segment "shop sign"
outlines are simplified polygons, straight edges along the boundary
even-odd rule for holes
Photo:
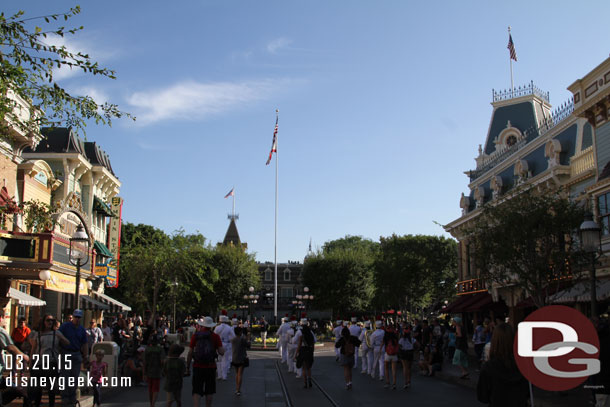
[[[108,247],[113,256],[115,278],[114,285],[108,285],[114,287],[118,286],[118,276],[120,253],[121,222],[123,199],[119,197],[113,197],[111,201],[111,210],[114,216],[110,219],[108,237]]]
[[[76,286],[76,277],[74,276],[67,275],[53,271],[51,271],[51,275],[50,279],[45,281],[45,289],[61,292],[67,293],[74,294]],[[88,291],[86,281],[85,279],[81,278],[79,288],[81,295],[87,295]]]

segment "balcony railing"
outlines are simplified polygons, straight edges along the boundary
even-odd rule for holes
[[[468,294],[487,291],[486,285],[484,281],[480,279],[473,279],[461,281],[457,283],[457,294],[460,295]]]
[[[570,158],[570,167],[571,177],[577,176],[587,171],[595,168],[595,163],[593,150],[593,146],[590,146],[576,155]]]

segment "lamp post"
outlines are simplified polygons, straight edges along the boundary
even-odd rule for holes
[[[82,224],[79,224],[70,240],[69,256],[69,260],[72,265],[76,266],[76,286],[74,300],[73,309],[79,309],[80,279],[80,268],[88,263],[89,257],[90,240]]]
[[[177,298],[176,291],[179,284],[176,279],[172,284],[173,288],[173,322],[174,334],[175,334],[177,330],[176,323],[176,296]]]
[[[600,234],[601,230],[598,224],[593,219],[592,213],[586,213],[584,222],[580,225],[580,233],[582,249],[591,255],[591,279],[590,284],[591,306],[591,316],[596,318],[597,314],[596,275],[595,263],[597,259],[596,256],[598,252],[601,253],[601,241]]]
[[[252,321],[253,317],[253,311],[254,305],[258,303],[259,296],[258,294],[254,294],[254,287],[250,286],[249,289],[250,294],[249,295],[245,295],[244,298],[248,300],[250,305],[250,318]]]

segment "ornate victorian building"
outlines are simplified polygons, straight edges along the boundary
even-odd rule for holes
[[[610,200],[610,126],[608,119],[610,104],[610,60],[609,58],[584,77],[567,87],[573,94],[573,98],[555,109],[551,107],[548,94],[537,88],[533,83],[517,89],[493,93],[491,121],[484,144],[479,146],[475,169],[465,172],[469,179],[468,192],[462,195],[460,200],[461,216],[445,226],[446,230],[459,241],[459,281],[457,288],[459,299],[448,307],[447,312],[474,312],[498,308],[498,303],[508,307],[514,313],[527,294],[505,287],[497,286],[489,287],[482,281],[473,261],[475,256],[465,236],[465,230],[479,214],[482,205],[499,199],[517,186],[524,184],[554,188],[565,187],[572,199],[581,201],[593,210],[604,227],[602,241],[604,248],[610,249]],[[607,271],[602,270],[597,296],[602,302],[610,297],[610,285],[607,278]],[[577,304],[587,296],[562,296],[565,303],[571,302]]]

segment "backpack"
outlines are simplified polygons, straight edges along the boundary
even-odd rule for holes
[[[312,347],[314,346],[314,339],[313,334],[310,329],[303,329],[303,337],[305,344],[305,346]]]
[[[355,353],[355,347],[353,343],[350,337],[350,339],[345,340],[344,347],[344,355],[347,356],[353,356]]]
[[[391,331],[387,331],[385,335],[388,335],[386,346],[386,353],[391,356],[392,355],[397,355],[399,347],[398,346],[398,341],[396,340],[396,336],[395,332]]]
[[[210,364],[215,362],[216,356],[216,350],[213,343],[211,339],[211,332],[208,331],[204,332],[199,332],[195,333],[196,345],[194,351],[194,362],[202,364]]]

